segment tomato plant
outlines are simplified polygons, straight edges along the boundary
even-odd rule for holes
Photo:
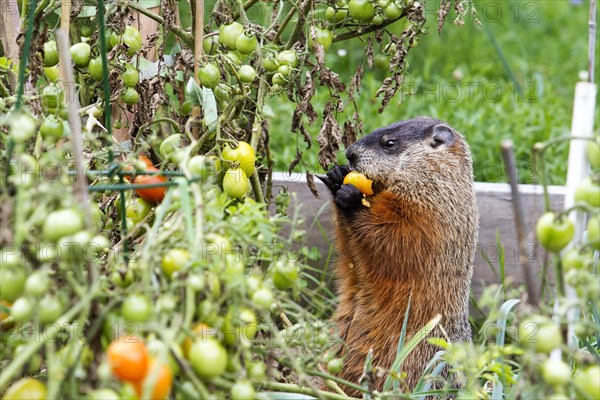
[[[200,377],[208,379],[222,375],[226,370],[228,359],[228,355],[226,350],[216,339],[210,338],[203,340],[196,340],[190,348],[188,358],[193,369]]]

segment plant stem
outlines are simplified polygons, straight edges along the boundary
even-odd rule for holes
[[[361,392],[368,393],[370,391],[361,386],[352,382],[345,380],[327,373],[316,371],[309,370],[306,374],[319,377],[326,380],[330,380],[337,383],[348,387]]]
[[[266,389],[280,391],[289,393],[293,393],[311,395],[316,395],[320,398],[336,400],[347,400],[358,399],[341,395],[336,393],[328,392],[319,390],[315,390],[305,387],[300,386],[296,384],[289,384],[277,382],[264,382],[261,386]]]
[[[180,26],[174,25],[168,27],[168,30],[174,34],[181,39],[183,43],[193,50],[194,48],[194,40],[192,35],[184,30]],[[162,25],[164,25],[165,21],[163,17],[159,15],[148,10],[142,6],[136,3],[128,2],[127,5],[130,8],[151,19],[152,19]]]
[[[47,330],[45,333],[44,340],[38,340],[28,343],[24,348],[7,366],[3,367],[3,371],[0,375],[0,391],[3,391],[4,388],[21,369],[25,363],[31,359],[31,358],[45,342],[54,340],[57,335],[61,330],[57,328],[58,329]],[[55,322],[54,326],[59,327],[68,325],[72,318],[76,315],[94,299],[97,294],[98,288],[97,284],[90,289],[87,295],[74,304],[72,308],[68,311]]]
[[[291,35],[286,44],[285,48],[290,49],[294,44],[302,31],[304,24],[304,19],[305,19],[309,9],[312,4],[312,0],[305,0],[301,7],[301,9],[298,15],[298,20]]]
[[[380,25],[370,25],[360,30],[354,31],[350,31],[336,36],[333,40],[334,43],[358,37],[375,31],[383,28],[405,17],[406,17],[407,13],[405,9],[399,18],[393,20],[387,21]]]
[[[277,43],[283,32],[285,28],[288,24],[296,12],[296,8],[292,7],[281,24],[273,40],[274,43]]]
[[[256,3],[257,3],[257,0],[250,0],[243,4],[243,10],[246,11]],[[240,12],[235,12],[232,16],[232,18],[234,21],[240,18]]]

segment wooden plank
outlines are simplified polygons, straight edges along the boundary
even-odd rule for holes
[[[473,290],[476,295],[480,294],[487,285],[498,283],[498,280],[485,259],[484,254],[493,262],[498,271],[499,251],[497,243],[497,235],[505,250],[505,272],[507,278],[520,284],[524,282],[523,275],[518,268],[518,244],[512,209],[510,188],[508,184],[484,183],[475,183],[480,214],[478,251],[475,258],[473,282]],[[320,200],[314,197],[306,185],[304,176],[300,174],[275,173],[273,183],[275,190],[279,186],[286,186],[290,193],[295,193],[296,199],[292,208],[299,207],[300,214],[304,217],[306,233],[305,244],[314,251],[318,250],[321,256],[315,265],[322,267],[329,251],[333,248],[334,241],[330,197],[324,185],[318,181],[317,186],[321,195]],[[527,231],[531,233],[528,243],[527,265],[534,269],[534,276],[538,277],[544,252],[538,246],[533,234],[536,221],[543,212],[542,187],[538,185],[519,185],[527,218]],[[552,207],[557,210],[562,208],[565,191],[563,187],[551,186],[549,190]],[[325,237],[317,225],[312,226],[316,218],[326,233]]]
[[[13,61],[14,65],[19,65],[19,47],[16,40],[18,34],[20,30],[20,19],[18,7],[16,0],[0,0],[0,38],[5,56]],[[13,76],[10,83],[13,87],[13,91],[16,86],[16,82]]]

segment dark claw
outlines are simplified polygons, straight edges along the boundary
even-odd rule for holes
[[[341,211],[345,213],[350,213],[362,207],[363,194],[352,184],[345,184],[340,187],[335,196],[335,202]]]
[[[324,175],[317,175],[318,178],[330,189],[331,193],[335,196],[337,192],[340,188],[342,186],[344,177],[350,172],[350,168],[346,165],[342,166],[335,166]]]

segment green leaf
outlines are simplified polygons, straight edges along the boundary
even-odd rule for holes
[[[399,371],[401,366],[403,362],[408,356],[416,347],[435,327],[439,323],[442,315],[438,314],[423,327],[416,332],[411,338],[403,347],[392,364],[391,371]],[[392,378],[388,375],[384,384],[383,392],[389,391],[392,384]]]
[[[190,77],[186,86],[186,91],[187,95],[194,106],[199,106],[203,111],[205,124],[211,131],[214,127],[218,118],[217,107],[214,95],[212,90],[200,86]]]

